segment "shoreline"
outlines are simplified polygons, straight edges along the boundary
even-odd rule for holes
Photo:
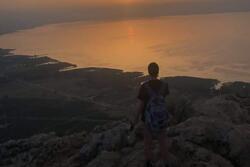
[[[64,64],[65,66],[65,67],[58,70],[61,72],[75,70],[80,70],[87,69],[85,70],[92,69],[100,69],[98,70],[104,69],[109,70],[120,71],[124,73],[132,73],[141,74],[141,78],[142,77],[148,76],[143,72],[139,71],[127,71],[123,69],[119,69],[110,67],[104,67],[106,66],[101,67],[95,66],[79,67],[75,64],[74,64],[67,62],[63,62],[46,55],[18,55],[12,52],[16,49],[6,49],[0,48],[0,56],[4,56],[2,55],[4,54],[12,56],[20,56],[30,58],[39,58],[39,57],[47,59],[47,63],[46,61],[45,64],[48,63]],[[167,78],[184,77],[200,79],[206,79],[217,80],[220,85],[232,83],[237,83],[237,82],[241,83],[250,84],[250,81],[238,80],[234,80],[224,81],[218,78],[203,77],[199,76],[187,75],[170,75],[166,76],[160,76],[161,79]],[[1,71],[0,73],[1,75]]]
[[[123,70],[104,68],[83,68],[60,71],[63,69],[74,66],[72,64],[58,61],[49,57],[33,56],[24,56],[11,54],[11,56],[7,56],[11,50],[0,49],[0,107],[4,106],[4,109],[0,108],[0,120],[3,121],[0,125],[0,133],[6,134],[6,139],[11,138],[23,138],[37,133],[54,131],[60,134],[69,134],[83,129],[88,130],[92,128],[96,123],[102,123],[103,119],[114,120],[122,118],[130,118],[135,110],[137,93],[140,83],[146,79],[144,75],[140,72],[124,72]],[[239,82],[225,83],[217,87],[219,81],[215,79],[207,79],[194,77],[180,76],[178,77],[165,77],[162,79],[169,84],[170,92],[168,99],[170,107],[174,106],[176,99],[201,100],[223,95],[232,94],[240,98],[250,98],[250,83]]]

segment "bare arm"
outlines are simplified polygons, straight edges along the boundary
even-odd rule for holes
[[[140,117],[143,112],[144,106],[144,102],[142,100],[138,100],[137,107],[137,109],[134,121],[133,122],[133,126],[135,126],[139,121],[139,119]]]

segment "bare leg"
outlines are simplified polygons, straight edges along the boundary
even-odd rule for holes
[[[169,157],[168,149],[167,136],[165,131],[163,131],[159,136],[159,137],[158,141],[159,139],[160,148],[160,152],[161,158],[164,162],[166,164],[168,163]]]
[[[153,140],[152,135],[146,126],[144,126],[144,152],[146,161],[152,161],[153,159],[153,153],[152,148]]]

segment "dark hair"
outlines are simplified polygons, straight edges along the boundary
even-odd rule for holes
[[[157,63],[153,62],[149,64],[148,67],[148,71],[149,75],[154,76],[152,77],[157,77],[159,73],[159,67]]]

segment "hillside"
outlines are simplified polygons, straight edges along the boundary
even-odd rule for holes
[[[235,96],[221,96],[209,99],[202,103],[195,102],[192,106],[192,113],[190,110],[178,111],[179,112],[186,112],[187,118],[183,121],[179,123],[172,123],[167,132],[169,139],[169,149],[171,153],[170,162],[173,166],[191,167],[195,166],[202,167],[248,167],[249,163],[250,149],[250,116],[249,111],[250,98],[243,99]],[[134,132],[129,131],[130,126],[126,120],[121,121],[117,121],[97,127],[89,133],[84,132],[73,134],[69,136],[58,137],[54,133],[46,134],[41,134],[27,139],[17,140],[12,140],[0,145],[0,165],[5,166],[35,166],[39,167],[46,166],[69,166],[106,167],[140,167],[143,163],[143,151],[142,136],[139,125]]]
[[[71,64],[57,61],[47,57],[36,56],[16,55],[11,54],[11,50],[0,49],[0,162],[0,166],[13,167],[26,166],[43,167],[48,166],[57,167],[61,166],[70,167],[82,166],[93,167],[141,167],[143,163],[143,150],[141,124],[135,130],[131,133],[128,119],[132,117],[135,110],[136,95],[139,83],[147,78],[139,72],[126,72],[114,69],[92,68],[77,69]],[[190,167],[248,167],[250,163],[250,84],[242,82],[222,83],[215,79],[210,79],[181,76],[161,78],[169,84],[171,94],[167,98],[168,109],[172,116],[167,133],[169,140],[169,149],[171,153],[170,162],[173,166]],[[156,154],[159,149],[155,149]]]

